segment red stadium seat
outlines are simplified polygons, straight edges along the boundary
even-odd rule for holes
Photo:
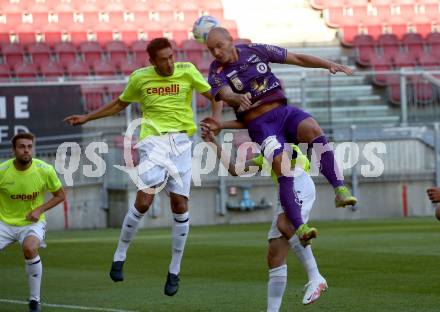
[[[418,103],[428,103],[432,102],[434,95],[433,85],[429,82],[427,82],[422,78],[419,76],[415,76],[413,77],[409,77],[410,84],[412,85],[412,91],[414,92],[414,96]]]
[[[419,64],[425,69],[436,69],[439,65],[440,67],[440,59],[438,59],[431,54],[425,53],[419,56]]]
[[[147,62],[149,58],[147,52],[146,53],[146,48],[148,44],[148,41],[142,40],[138,40],[134,42],[133,43],[131,49],[133,53],[133,58],[135,62],[136,63],[143,62]]]
[[[400,85],[398,84],[392,84],[387,87],[388,93],[388,98],[389,102],[395,105],[400,105],[401,100]]]
[[[54,50],[57,55],[60,62],[64,67],[68,67],[68,66],[76,61],[76,51],[77,53],[75,46],[70,42],[57,42],[59,43],[55,43]]]
[[[82,42],[79,47],[79,51],[81,52],[84,57],[84,61],[90,66],[97,62],[101,61],[101,57],[102,49],[100,45],[96,42]]]
[[[357,50],[357,56],[356,61],[359,65],[364,66],[370,66],[371,64],[371,59],[375,54],[375,50],[374,46],[370,45],[361,45],[356,48]]]
[[[321,10],[325,9],[328,4],[328,1],[322,0],[310,0],[310,4],[314,9]]]
[[[74,23],[74,18],[73,20],[74,12],[76,11],[74,7],[70,4],[64,2],[58,4],[55,9],[55,13],[56,13],[58,17],[58,21],[57,25],[62,29],[70,29]]]
[[[126,45],[125,45],[123,41],[111,41],[106,44],[105,50],[106,50],[109,57],[110,62],[116,66],[120,66],[123,62],[127,62],[128,54],[128,49]]]
[[[73,23],[68,29],[68,31],[70,35],[70,40],[74,45],[78,46],[82,43],[87,41],[88,39],[88,29],[83,25],[85,24]]]
[[[126,76],[130,75],[131,73],[140,68],[145,66],[144,64],[140,65],[140,64],[133,62],[124,62],[121,66],[121,73]]]
[[[57,80],[62,77],[64,76],[64,70],[62,64],[61,64],[57,62],[50,62],[41,66],[41,72],[45,80]]]
[[[402,41],[403,44],[406,48],[408,52],[412,55],[416,57],[419,57],[424,51],[424,46],[423,48],[424,41],[421,35],[417,33],[408,33],[403,36]]]
[[[177,7],[177,10],[183,13],[184,19],[184,23],[187,25],[192,25],[200,16],[200,9],[198,5],[194,2],[190,1],[180,1],[176,3]]]
[[[392,69],[391,63],[388,59],[381,56],[373,56],[375,57],[371,58],[371,63],[374,71],[388,71]],[[375,74],[374,78],[373,79],[373,83],[379,86],[386,86],[387,84],[387,75],[381,74]]]
[[[354,47],[355,46],[357,47],[362,46],[374,46],[375,43],[374,40],[373,36],[372,36],[368,34],[360,34],[356,36],[355,36],[353,40]]]
[[[82,85],[81,88],[84,100],[84,107],[85,111],[89,112],[95,110],[99,108],[104,104],[103,99],[103,97],[105,90],[103,86],[96,86]]]
[[[164,24],[171,23],[174,21],[174,16],[175,6],[173,3],[162,1],[158,2],[151,2],[152,7],[153,11],[155,11],[159,13],[159,19],[160,23]]]
[[[5,63],[9,65],[10,69],[13,69],[16,65],[21,64],[23,63],[24,59],[24,50],[22,45],[15,43],[10,43],[12,44],[4,45],[2,49]]]
[[[37,80],[38,73],[37,70],[36,66],[33,64],[25,63],[21,63],[23,64],[17,64],[15,67],[14,71],[16,75],[17,78],[21,81],[33,81]]]
[[[76,62],[69,65],[68,64],[67,71],[70,77],[84,77],[89,75],[89,67],[87,63],[82,61],[76,61]]]
[[[50,47],[54,47],[55,43],[63,41],[62,40],[62,31],[57,24],[53,23],[48,23],[42,28],[42,32],[44,37],[44,42],[50,46]]]
[[[429,46],[431,52],[433,56],[440,60],[440,33],[431,33],[427,36],[426,41]]]
[[[416,66],[416,61],[415,56],[405,53],[399,53],[394,56],[394,65],[398,68],[412,68]]]
[[[9,66],[6,64],[0,64],[0,81],[4,82],[9,81],[10,77],[10,73]]]
[[[224,12],[223,5],[221,1],[222,0],[215,0],[205,1],[199,0],[198,3],[199,5],[206,14],[209,15],[213,16],[217,18],[220,18],[224,16]]]
[[[131,23],[125,23],[119,26],[121,27],[116,27],[116,28],[119,32],[121,37],[121,39],[127,46],[131,46],[131,44],[137,40],[138,40],[138,27],[135,25]]]
[[[399,51],[399,46],[400,42],[395,34],[381,34],[378,39],[378,43],[382,51],[385,58],[392,59]]]
[[[99,61],[93,65],[93,68],[96,76],[114,76],[116,73],[116,68],[113,64],[113,63],[106,61]]]
[[[117,99],[119,96],[123,91],[125,87],[125,85],[117,84],[112,84],[107,86],[107,89],[111,99]]]
[[[189,40],[185,40],[182,45],[182,49],[187,59],[188,60],[193,63],[196,64],[204,60],[204,52],[206,49],[204,45],[200,43],[199,43],[195,40],[191,39]]]
[[[31,43],[36,41],[36,30],[32,24],[19,24],[16,28],[16,32],[19,38],[19,42],[22,44],[26,44]]]
[[[326,24],[330,27],[334,28],[338,28],[345,24],[346,18],[344,15],[344,12],[342,7],[329,7],[331,8],[327,8],[324,12],[324,17]]]
[[[48,45],[44,43],[31,43],[28,47],[29,54],[30,54],[32,59],[32,63],[36,65],[38,67],[40,67],[50,62],[51,51]]]
[[[401,38],[408,32],[409,28],[409,21],[407,18],[400,16],[393,16],[388,20],[388,24],[391,28],[393,34],[395,35],[399,38]]]

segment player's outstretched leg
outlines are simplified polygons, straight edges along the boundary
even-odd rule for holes
[[[114,257],[109,275],[111,279],[115,282],[119,282],[124,280],[123,271],[123,266],[125,262],[126,258],[126,254],[130,244],[136,233],[139,225],[139,223],[144,215],[144,213],[140,213],[137,209],[133,207],[128,210],[123,222],[117,248],[115,252]]]
[[[187,211],[181,214],[173,213],[172,238],[172,257],[164,289],[164,293],[169,296],[175,295],[178,291],[180,278],[179,273],[184,250],[189,230],[189,212]]]
[[[317,264],[310,245],[304,247],[297,236],[295,235],[288,240],[289,244],[297,257],[303,266],[307,274],[308,278],[308,282],[304,288],[304,295],[302,303],[305,305],[312,303],[318,299],[323,291],[327,290],[328,286],[326,281],[319,272]]]

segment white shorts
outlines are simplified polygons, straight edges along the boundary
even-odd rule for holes
[[[305,173],[302,169],[296,168],[295,171],[294,183],[294,187],[301,202],[301,215],[304,223],[308,222],[313,205],[316,198],[316,194],[315,185],[312,179],[309,174]],[[284,213],[284,211],[279,201],[278,202],[277,207],[275,211],[271,227],[268,233],[268,240],[283,237],[277,226],[277,221],[279,214]]]
[[[170,192],[184,196],[189,197],[191,181],[191,166],[192,162],[191,151],[192,142],[186,133],[170,133],[158,136],[150,136],[140,142],[138,147],[139,151],[140,161],[138,168],[138,177],[141,179],[138,182],[138,190],[154,187],[159,191],[163,188],[169,193]]]
[[[40,247],[44,248],[46,245],[44,240],[45,236],[46,228],[46,221],[39,221],[39,222],[24,226],[15,226],[9,225],[0,221],[0,250],[2,250],[11,244],[17,241],[22,245],[26,237],[31,236],[36,236],[40,241]]]

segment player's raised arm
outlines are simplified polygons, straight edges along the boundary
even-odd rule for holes
[[[212,117],[217,120],[221,120],[221,116],[223,105],[222,101],[216,101],[209,91],[206,92],[200,93],[211,102],[212,108]]]
[[[342,72],[348,75],[352,75],[353,71],[349,67],[327,60],[317,57],[311,55],[295,53],[288,52],[286,57],[285,64],[295,65],[303,67],[314,68],[321,68],[328,69],[333,75],[337,72]]]
[[[255,173],[260,170],[260,166],[256,166],[252,160],[250,160],[243,162],[234,164],[230,161],[230,157],[226,155],[222,149],[221,145],[219,145],[215,138],[213,131],[202,131],[202,137],[216,153],[217,157],[232,176],[238,176]]]
[[[106,117],[115,115],[127,107],[131,103],[127,102],[123,102],[118,98],[98,109],[87,114],[81,115],[73,115],[66,117],[63,121],[68,123],[73,126],[81,125],[89,121]]]

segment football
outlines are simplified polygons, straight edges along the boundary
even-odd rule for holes
[[[193,33],[194,37],[197,41],[201,43],[205,43],[207,38],[207,36],[210,30],[215,27],[219,27],[220,25],[219,21],[215,18],[211,16],[202,16],[196,20],[193,26]]]

